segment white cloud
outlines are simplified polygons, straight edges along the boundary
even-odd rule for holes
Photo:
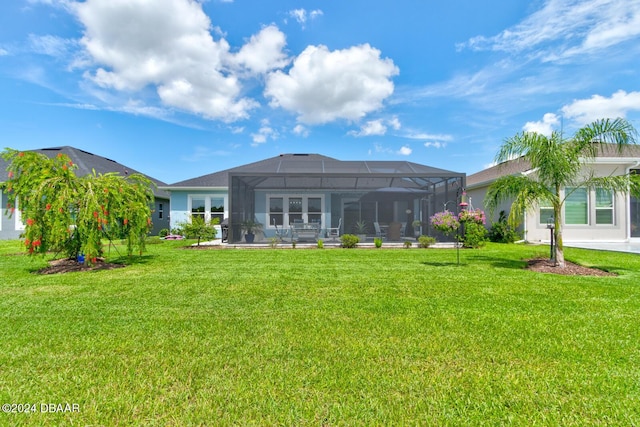
[[[604,49],[632,39],[640,35],[640,3],[636,0],[544,0],[541,8],[516,25],[492,37],[478,36],[458,45],[459,49],[467,47],[476,50],[488,50],[512,52],[523,52],[528,51],[546,60],[570,57]]]
[[[385,135],[388,128],[384,125],[382,120],[372,120],[374,121],[369,121],[363,125],[361,127],[360,131],[351,131],[347,134],[359,137],[379,135]]]
[[[446,141],[450,141],[454,138],[450,135],[446,134],[439,134],[419,133],[411,133],[404,135],[405,138],[421,140],[425,140]]]
[[[408,156],[412,153],[412,149],[408,146],[402,146],[398,152],[398,154],[406,156]]]
[[[447,144],[446,142],[438,141],[429,141],[424,143],[424,146],[428,148],[435,148],[437,149],[444,148],[448,145]]]
[[[541,121],[533,122],[527,122],[523,127],[524,132],[531,132],[536,133],[550,137],[554,129],[560,122],[559,118],[556,114],[550,113],[546,113]]]
[[[399,130],[402,126],[400,120],[396,117],[394,116],[390,121],[389,119],[388,124],[395,130]]]
[[[309,130],[304,126],[300,124],[297,124],[293,129],[293,133],[296,135],[300,136],[305,137],[305,138],[309,136]]]
[[[600,95],[594,95],[588,99],[576,100],[572,103],[563,107],[562,112],[567,118],[572,119],[578,126],[588,124],[598,119],[626,117],[628,111],[640,111],[640,92],[626,92],[620,89],[609,98],[604,97]]]
[[[66,39],[59,37],[50,35],[38,36],[30,33],[29,38],[29,44],[32,51],[36,53],[56,57],[61,57],[66,56],[73,47],[77,46],[77,42],[74,40]]]
[[[241,65],[253,72],[263,72],[285,64],[285,56],[277,50],[284,46],[284,36],[273,26],[266,27],[249,41],[235,56],[230,52],[229,45],[225,39],[214,40],[211,34],[212,26],[209,17],[203,12],[201,3],[189,0],[166,0],[160,8],[156,3],[143,0],[93,0],[73,4],[77,17],[86,28],[81,42],[89,59],[96,65],[84,76],[103,88],[134,92],[149,86],[154,87],[161,100],[166,106],[178,108],[211,119],[217,119],[229,122],[248,117],[249,111],[258,105],[254,100],[241,97],[242,87],[239,76],[229,70]]]
[[[286,45],[286,39],[284,34],[273,24],[262,29],[258,34],[251,37],[250,41],[241,48],[234,58],[237,63],[245,67],[252,72],[257,73],[265,73],[272,70],[285,67],[290,61],[283,50]]]
[[[380,51],[366,44],[342,50],[330,51],[324,46],[309,46],[297,57],[288,73],[277,71],[268,75],[265,96],[271,98],[271,105],[296,113],[300,122],[308,124],[322,124],[340,119],[357,120],[382,107],[382,102],[393,93],[394,87],[391,78],[400,72],[391,59],[380,59]]]
[[[303,29],[308,19],[312,20],[318,17],[323,15],[322,10],[317,9],[309,12],[305,9],[302,8],[300,9],[289,10],[289,16],[295,19],[298,23],[302,25]]]
[[[269,121],[266,119],[261,120],[261,127],[257,133],[252,133],[251,135],[253,142],[251,146],[255,147],[266,142],[268,138],[275,139],[278,137],[278,133],[274,129],[270,127]]]

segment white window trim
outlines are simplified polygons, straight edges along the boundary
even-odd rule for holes
[[[275,228],[269,220],[271,212],[270,211],[270,204],[269,202],[270,198],[283,198],[283,227],[289,227],[289,198],[303,198],[303,206],[308,206],[308,198],[319,198],[321,201],[321,207],[320,211],[321,219],[321,228],[325,228],[326,215],[325,208],[325,194],[290,194],[270,193],[266,195],[265,205],[266,217],[268,223],[267,229],[275,230]],[[302,214],[304,222],[308,222],[308,211],[303,211]]]
[[[228,217],[228,208],[229,210],[228,201],[228,195],[204,194],[189,194],[188,199],[187,214],[189,218],[191,218],[192,212],[192,203],[193,199],[205,199],[205,208],[204,217],[206,222],[211,221],[211,198],[222,198],[224,205],[224,212],[223,219]]]
[[[615,226],[617,222],[616,219],[616,193],[611,190],[606,190],[611,192],[611,199],[612,207],[597,207],[597,188],[593,188],[593,195],[594,217],[594,225],[598,227],[608,227]],[[612,217],[612,223],[608,224],[597,224],[597,214],[598,210],[610,210]]]
[[[22,220],[22,214],[19,207],[19,200],[16,196],[15,203],[15,209],[14,213],[15,223],[15,230],[22,231],[26,229],[25,225]]]

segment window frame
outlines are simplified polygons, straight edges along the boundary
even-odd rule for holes
[[[563,217],[564,225],[569,226],[588,226],[591,224],[590,219],[590,192],[588,188],[582,187],[566,187],[565,190],[564,209],[564,213]],[[569,214],[567,209],[573,207],[569,204],[571,196],[578,194],[578,191],[584,192],[584,199],[585,221],[577,223],[575,222],[569,222]]]
[[[229,207],[228,202],[228,194],[188,194],[187,212],[189,220],[191,219],[194,213],[193,210],[193,200],[197,200],[204,199],[204,211],[202,216],[207,223],[211,221],[212,217],[220,217],[220,223],[225,219],[223,218],[228,218],[228,211]],[[211,208],[212,206],[212,199],[222,199],[223,203],[223,210],[222,214],[214,215],[212,216]]]
[[[616,224],[615,192],[609,189],[605,189],[597,186],[594,190],[594,222],[596,226],[612,226]],[[610,196],[610,206],[599,206],[598,191],[608,192]],[[610,211],[611,217],[611,222],[606,223],[602,223],[598,222],[598,213],[603,211]]]
[[[325,194],[302,194],[298,193],[294,194],[266,193],[265,207],[266,215],[268,222],[267,229],[275,229],[272,219],[272,215],[282,215],[282,225],[278,224],[278,227],[290,227],[292,223],[292,219],[300,217],[304,223],[310,223],[310,216],[320,216],[320,227],[323,228],[326,220]],[[290,199],[301,199],[302,203],[302,207],[301,212],[294,212],[290,214]],[[309,199],[320,199],[320,212],[309,211]],[[272,211],[271,199],[282,199],[282,212]]]

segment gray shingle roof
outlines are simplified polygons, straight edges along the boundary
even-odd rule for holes
[[[144,175],[158,186],[166,186],[166,183],[144,174],[110,159],[69,146],[64,146],[60,147],[54,147],[31,150],[45,155],[50,158],[56,157],[58,153],[62,153],[68,156],[78,168],[75,172],[77,176],[85,176],[92,173],[94,169],[97,174],[103,174],[111,172],[116,172],[123,176],[138,173]],[[8,175],[6,169],[8,165],[4,159],[0,158],[0,182],[8,180]],[[166,191],[158,189],[154,189],[154,193],[156,197],[169,199],[169,195]]]
[[[470,175],[467,178],[467,187],[472,187],[491,182],[502,176],[510,175],[525,172],[530,169],[530,164],[521,158],[509,161],[491,167]],[[629,158],[636,158],[640,161],[640,145],[630,145],[624,148],[620,152],[615,144],[601,144],[601,149],[596,157],[601,158],[616,158],[620,157]]]
[[[311,174],[315,175],[330,174],[416,174],[435,175],[450,175],[454,172],[405,161],[343,161],[317,154],[284,154],[260,161],[175,183],[167,187],[167,189],[209,187],[228,187],[228,181],[229,173],[284,174]]]

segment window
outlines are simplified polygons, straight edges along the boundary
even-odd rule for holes
[[[588,193],[586,188],[579,188],[567,187],[566,192],[567,196],[565,200],[565,223],[572,225],[581,225],[588,224]]]
[[[158,217],[159,219],[163,219],[163,204],[161,203],[159,203],[158,208]]]
[[[221,224],[224,219],[224,197],[212,197],[210,200],[211,205],[210,206],[210,219],[213,220],[218,218]]]
[[[613,191],[600,188],[596,188],[595,192],[596,198],[596,224],[605,224],[612,225],[614,216],[614,208]]]
[[[282,197],[270,197],[269,200],[269,226],[275,225],[279,226],[283,226],[283,221],[284,213],[283,206],[284,206]]]
[[[192,217],[199,217],[207,222],[217,218],[222,222],[227,215],[228,210],[225,210],[227,205],[227,197],[219,195],[215,196],[204,196],[199,195],[195,196],[189,196],[188,211]]]
[[[539,210],[539,220],[541,225],[546,225],[549,218],[554,218],[554,211],[550,201],[546,200],[541,200]]]
[[[269,195],[267,199],[268,212],[269,222],[268,226],[273,228],[274,224],[278,226],[289,225],[296,223],[309,223],[314,222],[323,224],[323,197],[313,196],[304,196],[294,195],[290,196],[278,195]]]
[[[193,218],[198,217],[202,218],[204,221],[205,217],[205,198],[192,198],[191,203],[191,215]]]

